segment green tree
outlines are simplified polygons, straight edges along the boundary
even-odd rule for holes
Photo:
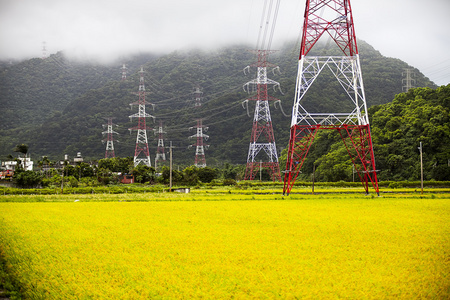
[[[28,145],[24,144],[19,144],[14,148],[14,152],[19,152],[25,155],[25,157],[28,152],[28,147],[29,149]]]
[[[201,182],[206,183],[208,183],[217,178],[218,171],[219,170],[208,167],[203,167],[205,168],[200,168],[198,171],[198,178]]]
[[[198,184],[199,180],[199,175],[198,177],[199,170],[200,169],[195,166],[189,166],[183,170],[183,174],[184,182],[189,185],[194,185]]]
[[[181,184],[183,180],[183,172],[173,169],[172,172],[172,182],[174,185],[179,184]],[[170,168],[166,166],[163,166],[162,169],[162,174],[160,178],[161,182],[165,184],[169,184],[170,178]]]
[[[155,168],[146,166],[141,164],[137,166],[132,170],[132,174],[134,175],[135,179],[136,182],[143,183],[148,182],[153,183],[155,180]]]
[[[133,158],[129,157],[122,158],[118,157],[114,157],[116,158],[108,158],[100,159],[98,163],[98,167],[101,168],[110,170],[112,172],[128,173],[133,169]]]
[[[39,185],[42,181],[42,176],[40,173],[32,171],[27,171],[19,170],[14,173],[13,180],[17,186],[21,187],[22,188],[31,188],[38,187]]]

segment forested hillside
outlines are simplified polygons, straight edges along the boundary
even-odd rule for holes
[[[424,88],[411,89],[409,92],[397,94],[392,102],[385,104],[373,106],[369,109],[372,137],[379,180],[420,180],[420,156],[418,148],[421,141],[423,149],[424,175],[424,180],[450,180],[450,84],[436,89]],[[319,132],[304,163],[300,177],[305,180],[310,179],[314,162],[316,166],[316,179],[320,181],[352,181],[352,163],[345,147],[338,133],[333,131]],[[282,160],[286,161],[286,149],[282,156]]]
[[[63,111],[67,105],[90,90],[101,88],[107,84],[121,79],[121,71],[117,65],[106,66],[93,62],[82,62],[66,58],[63,52],[59,52],[44,59],[36,58],[18,63],[6,64],[0,64],[0,100],[2,116],[0,123],[1,129],[11,129],[29,125],[40,124],[47,119],[56,111]],[[130,62],[129,70],[134,73],[140,65],[154,59],[152,55],[135,56]]]
[[[425,180],[450,180],[450,84],[433,90],[428,88],[417,88],[408,92],[397,95],[391,103],[372,107],[369,112],[372,116],[373,140],[377,157],[377,167],[382,171],[378,174],[384,180],[399,180],[403,179],[416,180],[420,179],[419,156],[418,146],[422,141]]]
[[[2,118],[0,132],[0,158],[10,155],[18,143],[28,144],[32,157],[48,156],[53,160],[61,159],[65,153],[72,157],[79,151],[88,159],[97,160],[104,157],[105,145],[101,144],[104,118],[112,117],[120,136],[115,137],[121,142],[115,144],[116,156],[133,156],[136,136],[135,132],[129,134],[128,128],[136,126],[137,120],[131,120],[127,117],[137,112],[137,106],[130,107],[130,103],[136,102],[139,83],[138,69],[141,64],[145,71],[146,99],[155,106],[147,106],[147,112],[155,117],[155,121],[148,119],[148,126],[155,128],[162,119],[166,133],[166,144],[173,140],[175,164],[183,167],[194,163],[194,150],[187,147],[196,142],[187,138],[195,133],[188,128],[196,125],[196,119],[203,118],[203,124],[209,127],[208,134],[211,138],[205,143],[211,145],[206,152],[207,165],[215,167],[225,163],[242,164],[246,162],[252,124],[254,105],[250,100],[248,113],[241,103],[252,95],[243,91],[242,85],[256,77],[256,69],[252,67],[246,76],[241,70],[256,61],[256,57],[245,47],[237,46],[211,52],[199,51],[176,52],[158,57],[152,55],[128,58],[129,74],[127,81],[121,82],[121,62],[111,66],[70,62],[60,52],[45,60],[35,59],[0,68],[0,101]],[[389,103],[402,89],[402,73],[408,65],[397,59],[384,57],[367,43],[359,40],[359,49],[368,106]],[[298,56],[297,43],[287,43],[284,47],[269,57],[269,61],[280,66],[281,74],[268,72],[270,78],[279,82],[283,93],[270,91],[271,95],[280,99],[285,113],[290,114],[293,103]],[[330,79],[330,75],[324,74],[324,78],[311,88],[308,96],[312,106],[324,111],[331,111],[346,98],[335,91],[339,91],[338,83]],[[288,140],[290,119],[271,103],[271,111],[276,142],[280,152],[285,148]],[[192,90],[198,84],[203,90],[203,106],[194,107]],[[417,86],[436,86],[415,69]],[[152,160],[155,155],[157,142],[156,137],[149,131],[149,143]],[[314,56],[326,51],[327,45],[316,45]]]

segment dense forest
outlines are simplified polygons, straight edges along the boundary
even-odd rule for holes
[[[137,120],[130,120],[129,116],[137,112],[137,107],[129,105],[137,100],[139,77],[138,71],[141,65],[145,72],[146,100],[153,105],[147,105],[147,112],[155,117],[147,119],[147,125],[156,129],[159,121],[163,121],[166,143],[171,140],[174,147],[174,164],[182,168],[193,164],[195,149],[187,147],[196,142],[187,138],[195,133],[190,128],[196,125],[196,119],[202,118],[211,139],[204,143],[211,145],[206,152],[207,166],[219,167],[225,164],[245,164],[251,132],[254,104],[250,100],[247,108],[242,102],[254,94],[243,91],[242,85],[256,77],[256,68],[250,68],[250,74],[244,74],[243,69],[256,61],[256,57],[243,45],[208,52],[199,50],[179,51],[164,55],[143,54],[124,58],[115,65],[100,65],[93,62],[81,62],[68,59],[61,51],[45,59],[34,59],[12,64],[0,64],[0,101],[2,117],[0,123],[0,160],[13,153],[14,145],[26,143],[33,158],[48,157],[52,160],[59,160],[66,154],[72,157],[80,151],[86,160],[98,160],[104,157],[105,147],[102,143],[105,120],[112,117],[117,133],[115,147],[117,156],[125,157],[134,155],[136,133],[127,130],[137,125]],[[417,170],[406,170],[405,164],[412,164],[418,141],[423,141],[430,177],[437,179],[431,169],[442,168],[449,154],[443,138],[436,138],[435,144],[428,145],[427,135],[433,129],[410,131],[408,110],[411,103],[426,110],[425,105],[442,107],[438,133],[448,131],[448,93],[447,87],[438,88],[418,70],[414,68],[416,86],[429,88],[402,93],[402,72],[410,66],[398,59],[385,57],[365,42],[358,41],[365,88],[372,124],[377,163],[382,179],[411,179]],[[281,91],[270,91],[271,95],[281,100],[281,107],[270,104],[275,137],[279,153],[283,153],[289,137],[290,111],[293,103],[298,56],[298,43],[288,43],[268,58],[270,62],[280,67],[281,73],[268,72],[270,78],[281,83]],[[333,133],[324,133],[317,137],[315,148],[305,164],[304,177],[308,175],[313,163],[319,164],[317,173],[325,180],[348,180],[351,175],[351,165],[339,155],[342,148]],[[330,111],[337,106],[348,105],[330,74],[324,73],[322,80],[316,82],[308,93],[309,101],[317,110]],[[193,92],[195,86],[200,86],[203,92],[202,107],[194,107]],[[149,130],[149,144],[152,160],[156,153],[157,137]],[[327,44],[317,45],[311,55],[321,55],[327,51]],[[334,174],[329,165],[335,161],[339,162],[343,176]],[[410,140],[399,143],[403,128],[409,128]],[[127,81],[121,81],[122,62],[128,65]],[[417,118],[431,117],[436,110],[429,109]],[[398,107],[389,112],[395,102]],[[425,147],[434,147],[428,153]]]

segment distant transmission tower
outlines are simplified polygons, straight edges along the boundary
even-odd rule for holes
[[[197,144],[191,145],[196,147],[195,158],[195,166],[201,168],[206,167],[205,151],[203,151],[209,147],[210,146],[203,143],[203,139],[208,140],[209,136],[203,133],[203,131],[207,132],[208,128],[209,127],[204,127],[202,124],[202,119],[197,119],[197,125],[189,129],[196,129],[196,134],[189,137],[190,138],[196,138],[196,143]]]
[[[195,100],[194,106],[197,107],[201,107],[202,104],[201,103],[203,92],[202,92],[200,87],[198,85],[193,92],[194,96],[194,102]]]
[[[127,69],[126,64],[123,64],[122,69],[122,81],[126,81],[127,75]]]
[[[267,8],[267,1],[265,1],[261,19],[260,29],[257,42],[256,48],[253,52],[257,55],[258,61],[254,64],[245,68],[244,71],[249,69],[252,66],[257,68],[257,78],[248,82],[243,86],[248,92],[253,91],[256,85],[256,95],[247,99],[256,101],[251,137],[249,146],[245,176],[244,180],[253,180],[257,172],[264,168],[269,170],[273,181],[277,180],[281,181],[280,171],[269,105],[269,100],[279,100],[268,95],[268,85],[272,85],[279,88],[279,83],[267,77],[267,67],[279,68],[274,65],[267,62],[267,56],[275,51],[270,50],[276,22],[280,0],[276,1],[275,9],[272,11],[273,5],[273,1],[271,0]],[[271,26],[270,34],[267,35],[270,22]]]
[[[379,192],[372,141],[359,57],[353,20],[350,0],[306,0],[302,38],[301,42],[296,87],[296,91],[292,113],[289,147],[288,151],[283,193],[289,194],[300,171],[318,130],[334,130],[338,131],[343,141],[357,173],[367,194],[370,181],[378,195]],[[338,112],[332,113],[314,112],[305,95],[318,76],[325,67],[332,73],[343,89],[343,94],[349,97],[351,108],[345,109],[336,103],[335,108]],[[340,50],[342,56],[308,56],[309,52],[324,34],[330,36]]]
[[[209,136],[203,133],[203,132],[208,130],[208,127],[202,126],[202,119],[197,119],[197,125],[189,129],[196,129],[196,134],[189,137],[190,138],[196,138],[196,144],[190,146],[190,147],[194,146],[196,147],[195,158],[195,166],[201,168],[206,166],[205,150],[210,146],[203,143],[203,139],[208,140]],[[197,109],[201,107],[202,94],[203,94],[200,87],[196,87],[193,93],[194,95],[194,101],[195,101],[194,105]]]
[[[155,169],[157,166],[157,162],[160,161],[166,161],[165,151],[164,144],[164,134],[166,133],[163,129],[163,124],[161,120],[159,123],[159,126],[157,130],[155,128],[154,131],[155,135],[158,135],[158,142],[156,155],[155,160]]]
[[[46,43],[44,40],[42,43],[42,58],[43,60],[47,58],[47,54]]]
[[[154,118],[153,116],[147,113],[145,109],[146,105],[151,103],[146,103],[145,96],[144,71],[141,66],[140,75],[140,79],[139,90],[137,94],[139,98],[138,102],[131,103],[130,105],[138,105],[138,113],[131,115],[130,119],[134,118],[138,118],[138,125],[128,130],[137,130],[137,134],[135,151],[134,158],[134,165],[135,167],[141,163],[145,165],[150,167],[151,163],[148,145],[147,134],[147,130],[151,130],[151,128],[148,128],[146,124],[146,118],[149,117]]]
[[[252,66],[257,66],[257,78],[248,82],[243,87],[250,91],[250,85],[256,85],[257,94],[246,100],[255,100],[256,104],[253,121],[252,131],[247,160],[246,170],[244,180],[253,180],[257,172],[260,168],[266,168],[270,170],[273,181],[277,180],[281,182],[281,178],[277,152],[269,106],[269,100],[279,100],[268,95],[268,85],[280,86],[278,82],[272,80],[267,77],[267,67],[277,67],[267,62],[267,55],[273,51],[266,50],[255,50],[258,57],[258,62]],[[265,153],[264,160],[258,158],[258,153]],[[246,69],[250,69],[249,65]]]
[[[108,118],[108,124],[104,124],[103,127],[107,127],[107,131],[102,132],[103,135],[107,135],[107,139],[102,140],[102,143],[106,141],[106,145],[105,158],[111,158],[115,157],[114,145],[114,141],[113,134],[118,134],[117,132],[113,131],[113,127],[114,125],[112,122],[112,118]]]
[[[415,84],[415,79],[413,79],[414,75],[413,69],[409,68],[405,68],[403,73],[401,74],[406,78],[402,79],[402,85],[403,83],[402,90],[404,92],[408,92],[410,89],[416,87],[412,84]]]

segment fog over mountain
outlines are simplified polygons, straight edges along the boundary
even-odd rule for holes
[[[217,49],[230,44],[244,43],[250,45],[256,44],[263,9],[265,0],[236,0],[222,1],[200,0],[185,1],[177,0],[156,1],[134,0],[127,1],[107,0],[88,1],[56,0],[0,0],[0,60],[41,57],[44,40],[48,54],[64,50],[72,56],[84,59],[96,59],[106,63],[119,58],[123,55],[142,52],[165,53],[188,48]],[[386,56],[399,58],[420,69],[438,85],[450,83],[450,40],[448,32],[450,21],[447,15],[450,10],[450,0],[431,0],[427,2],[416,0],[380,0],[375,2],[367,0],[353,0],[352,5],[357,37],[366,41]],[[280,4],[272,48],[279,49],[285,41],[295,39],[300,35],[305,4],[304,0],[282,0]]]

